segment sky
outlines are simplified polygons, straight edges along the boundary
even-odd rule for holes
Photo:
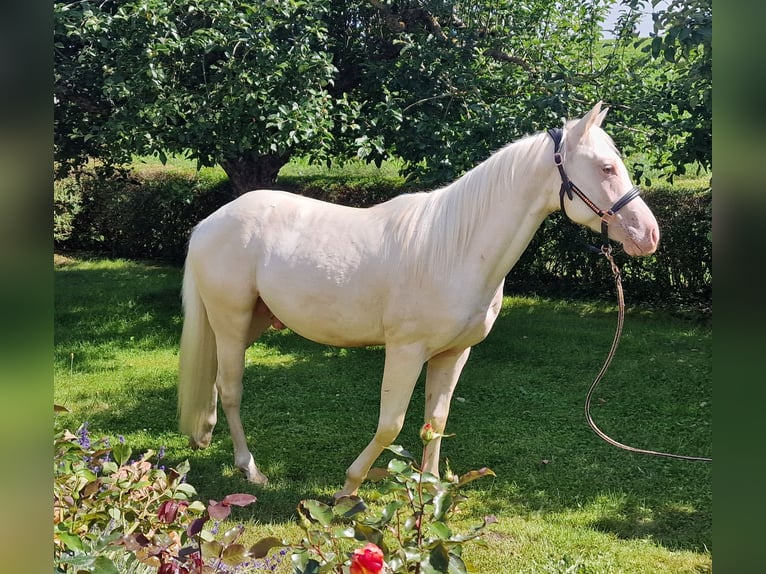
[[[644,37],[648,37],[651,32],[653,32],[652,11],[658,11],[667,7],[669,0],[661,0],[653,9],[650,2],[646,2],[643,14],[638,28],[639,36]],[[611,12],[607,17],[603,26],[606,31],[612,29],[621,9],[624,9],[618,0],[613,6]],[[607,31],[604,36],[609,38],[614,36]]]

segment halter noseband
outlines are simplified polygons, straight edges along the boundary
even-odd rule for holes
[[[602,249],[608,248],[609,244],[608,235],[608,218],[614,214],[628,203],[640,195],[640,190],[638,186],[634,186],[619,199],[607,210],[601,209],[582,192],[568,177],[563,166],[563,157],[561,153],[561,146],[563,138],[563,128],[554,128],[546,130],[554,142],[554,160],[563,181],[559,192],[561,209],[565,216],[571,220],[566,212],[564,200],[565,193],[571,201],[574,193],[601,219]]]

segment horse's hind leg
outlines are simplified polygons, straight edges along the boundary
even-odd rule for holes
[[[246,349],[268,326],[268,322],[262,317],[249,311],[245,313],[228,313],[222,316],[218,315],[215,320],[217,324],[217,342],[218,370],[216,378],[216,386],[228,424],[233,443],[235,464],[237,468],[243,471],[250,482],[265,484],[269,479],[259,471],[248,447],[240,415],[240,410],[243,390],[244,357]]]

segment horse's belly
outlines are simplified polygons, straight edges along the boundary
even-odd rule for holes
[[[300,296],[293,294],[289,299],[262,293],[263,298],[275,320],[302,336],[318,343],[342,347],[353,347],[383,344],[383,332],[381,316],[374,301],[369,300],[360,304],[351,304],[351,302],[314,295],[310,296]]]

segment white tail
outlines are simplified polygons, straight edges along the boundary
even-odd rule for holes
[[[188,265],[184,272],[182,294],[184,316],[179,355],[178,414],[180,432],[189,436],[192,446],[203,447],[208,446],[217,418],[217,390],[215,384],[217,368],[216,343],[215,336],[209,322],[206,310]]]

